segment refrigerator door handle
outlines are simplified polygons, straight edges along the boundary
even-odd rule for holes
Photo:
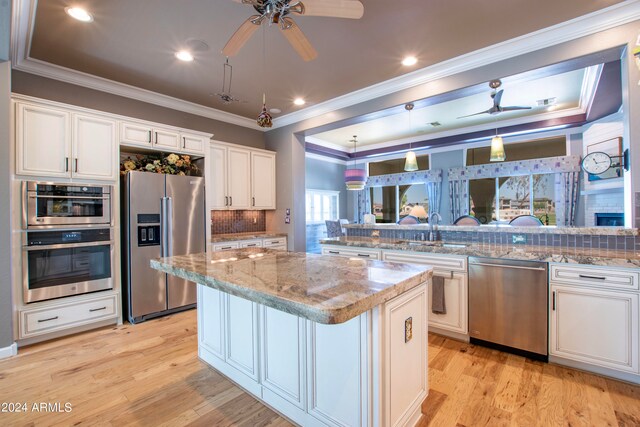
[[[167,225],[166,227],[167,221],[166,222],[167,214],[167,198],[163,196],[160,200],[161,205],[160,232],[160,253],[161,257],[165,257],[169,255],[167,255]]]
[[[166,210],[165,225],[167,242],[166,249],[166,256],[173,256],[173,229],[172,231],[173,225],[173,201],[171,197],[166,197],[166,206],[167,206]]]

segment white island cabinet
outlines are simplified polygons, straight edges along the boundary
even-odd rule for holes
[[[293,422],[303,426],[414,426],[420,422],[422,403],[427,395],[427,288],[431,275],[430,267],[392,264],[362,259],[335,258],[320,255],[269,251],[258,248],[175,257],[152,262],[159,270],[198,281],[198,350],[200,358]]]

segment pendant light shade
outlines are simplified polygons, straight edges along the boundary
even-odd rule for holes
[[[366,184],[366,170],[357,167],[357,161],[355,160],[357,151],[357,137],[358,136],[354,135],[354,139],[349,141],[354,143],[354,163],[352,168],[347,168],[344,173],[345,182],[347,190],[363,190]]]
[[[490,161],[493,162],[501,162],[506,160],[506,156],[502,137],[497,135],[492,138],[491,142]]]
[[[417,160],[415,152],[411,151],[410,151],[406,153],[404,169],[406,171],[417,171],[418,167]]]

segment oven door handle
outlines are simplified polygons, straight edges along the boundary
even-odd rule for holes
[[[32,199],[36,199],[40,198],[45,199],[73,199],[94,200],[107,200],[110,198],[107,196],[62,196],[44,195],[40,195],[28,194],[28,198]]]
[[[44,250],[49,250],[64,249],[73,248],[88,247],[103,246],[108,245],[112,246],[114,243],[113,239],[108,241],[101,241],[78,243],[57,244],[51,245],[42,245],[24,246],[23,250],[27,251]]]

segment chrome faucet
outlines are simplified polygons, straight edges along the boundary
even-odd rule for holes
[[[437,227],[438,223],[443,220],[442,219],[441,215],[437,212],[433,212],[429,217],[429,228],[430,226],[429,234],[429,241],[433,241],[437,240],[437,231],[438,233]],[[434,228],[434,223],[433,219],[434,215],[436,217],[435,226],[435,231]]]

